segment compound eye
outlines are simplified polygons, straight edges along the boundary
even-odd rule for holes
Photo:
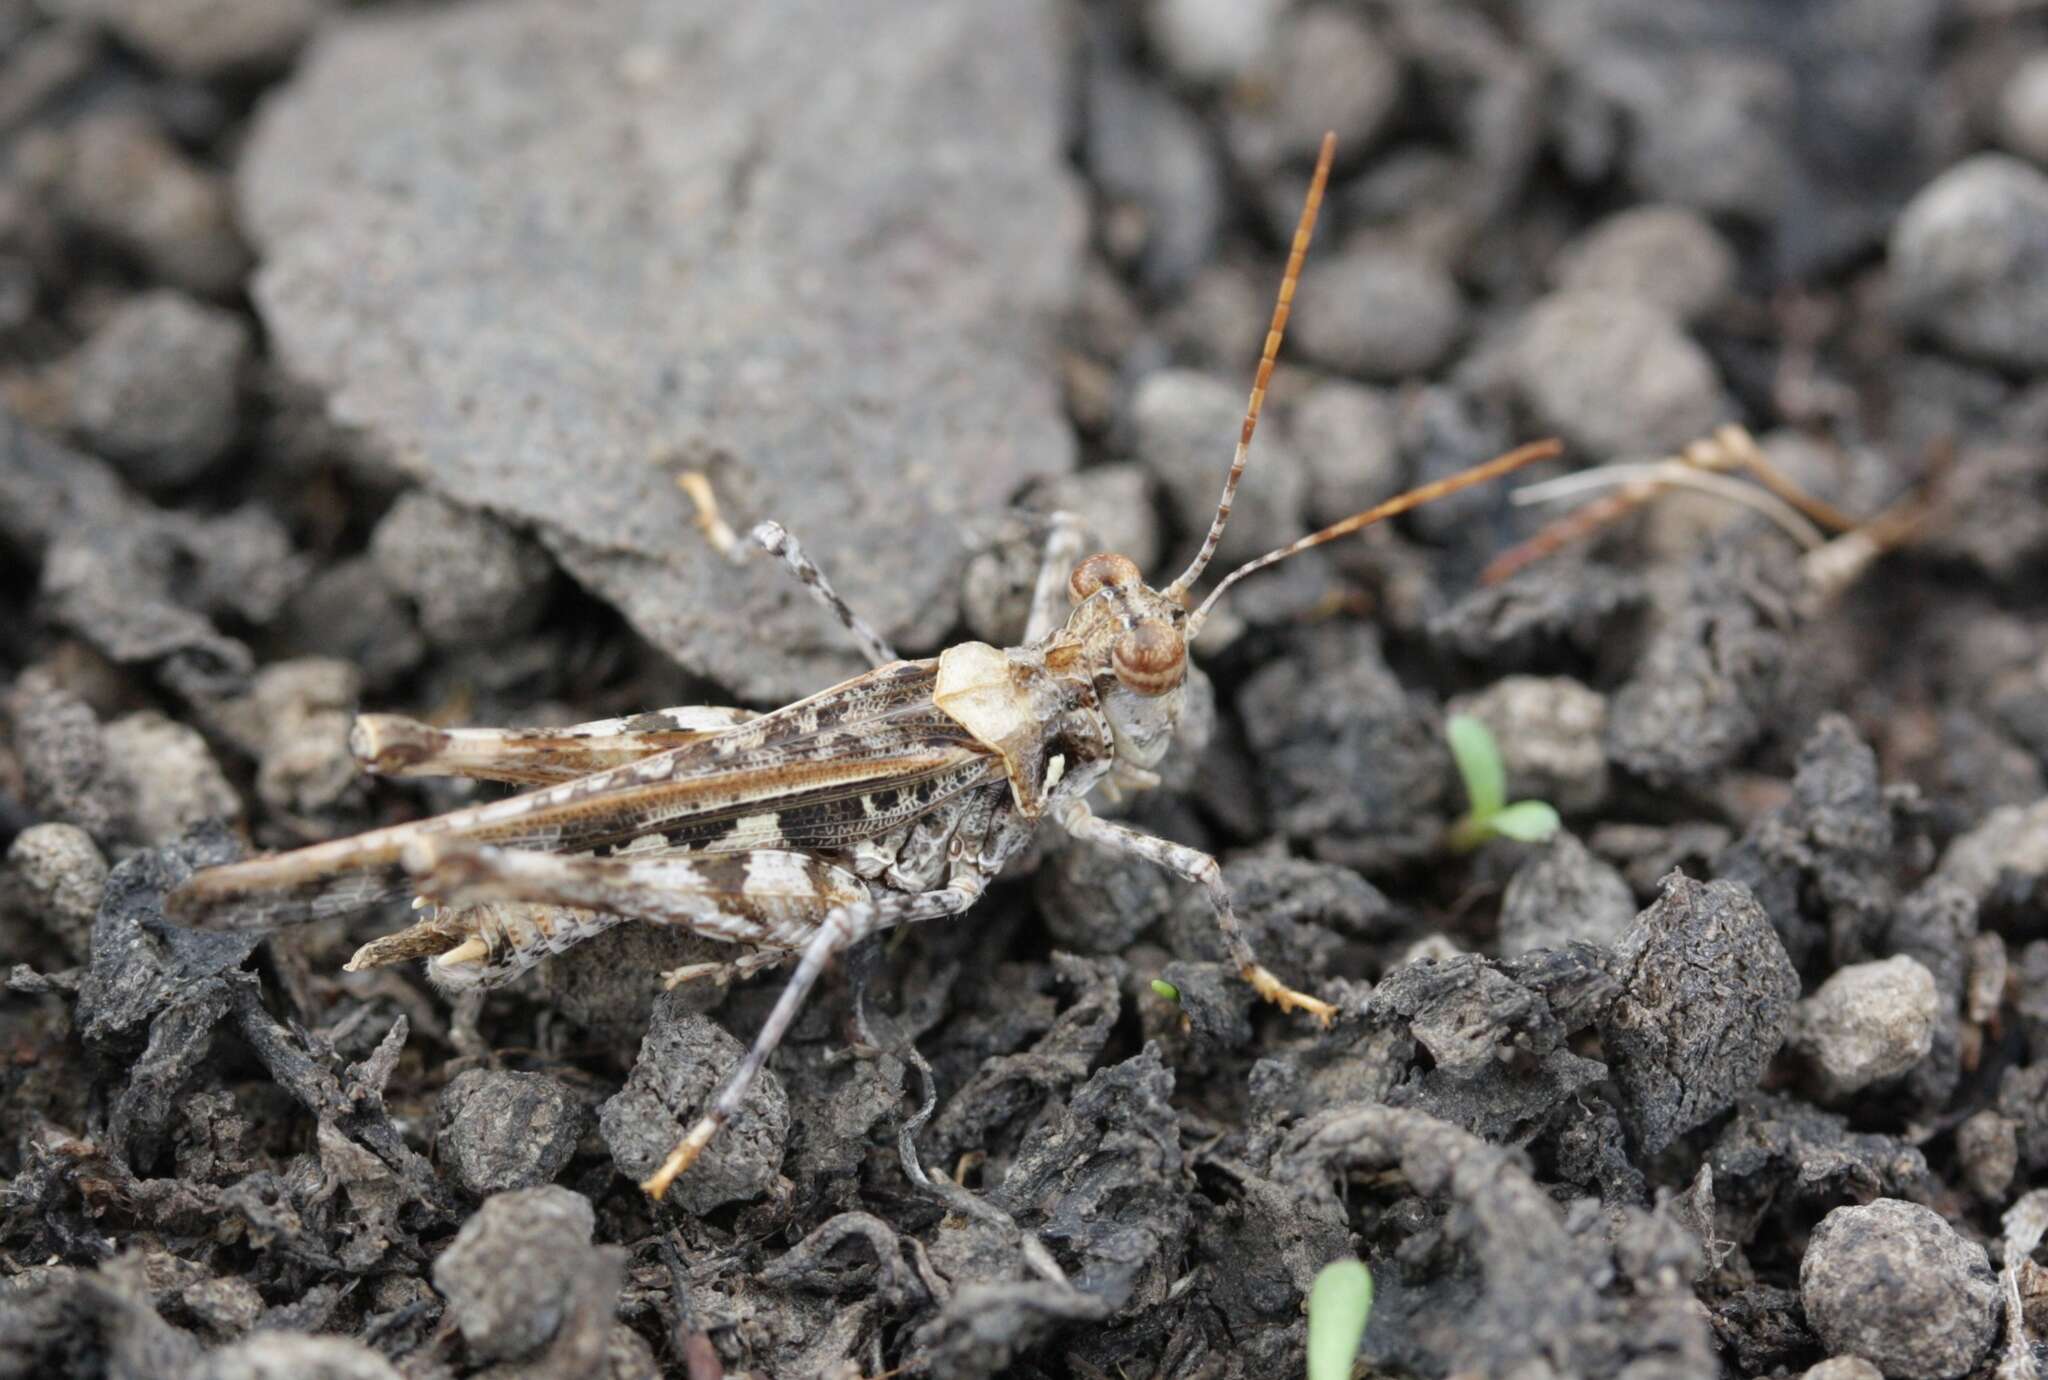
[[[1145,620],[1120,636],[1112,648],[1112,667],[1120,683],[1132,692],[1148,696],[1162,695],[1178,686],[1184,678],[1186,662],[1184,638],[1179,631],[1164,621]]]
[[[1140,582],[1140,573],[1133,562],[1121,555],[1102,553],[1087,557],[1076,566],[1070,577],[1070,593],[1074,602],[1079,603],[1106,587],[1131,585]]]

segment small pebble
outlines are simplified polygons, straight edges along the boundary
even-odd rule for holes
[[[153,710],[134,713],[105,725],[102,732],[110,772],[126,784],[129,823],[140,842],[158,847],[180,837],[195,825],[210,819],[240,820],[243,803],[214,758],[205,738],[196,730]]]
[[[1228,140],[1239,167],[1254,176],[1263,176],[1289,161],[1303,165],[1314,160],[1325,132],[1335,132],[1340,150],[1353,156],[1368,147],[1385,127],[1400,104],[1403,75],[1397,52],[1354,10],[1325,5],[1306,7],[1284,21],[1262,70],[1256,99],[1234,101],[1229,111]]]
[[[538,996],[551,1008],[586,1029],[596,1041],[624,1046],[637,1043],[646,1033],[657,999],[663,996],[660,974],[691,964],[730,961],[732,946],[669,926],[629,923],[603,931],[537,967],[533,979]],[[712,1011],[724,1000],[726,988],[709,980],[682,984],[665,998],[685,1010]]]
[[[1194,371],[1169,369],[1152,372],[1139,384],[1132,402],[1131,424],[1135,457],[1163,487],[1191,549],[1213,516],[1245,408],[1245,384]],[[1223,569],[1256,556],[1304,533],[1307,484],[1300,460],[1291,447],[1262,433],[1216,561]]]
[[[78,826],[65,823],[32,824],[15,838],[7,851],[7,872],[15,900],[59,942],[71,958],[82,963],[89,957],[92,926],[109,871],[107,862],[90,835]]]
[[[624,1089],[601,1105],[600,1131],[621,1173],[637,1182],[650,1176],[693,1124],[746,1051],[739,1041],[710,1019],[685,1009],[686,998],[668,992],[656,1001],[653,1020]],[[721,1130],[695,1164],[669,1190],[667,1202],[700,1216],[728,1202],[754,1200],[768,1191],[778,1176],[790,1127],[788,1098],[776,1073],[764,1068],[735,1118]]]
[[[454,504],[422,489],[402,495],[373,531],[369,554],[390,586],[413,601],[422,631],[432,645],[444,648],[487,646],[529,630],[544,611],[553,564],[534,543],[483,512]]]
[[[1273,41],[1276,25],[1286,6],[1285,0],[1151,0],[1143,10],[1147,35],[1169,68],[1183,81],[1200,84],[1223,81],[1243,73],[1259,61]]]
[[[248,267],[249,253],[237,236],[228,190],[224,179],[192,163],[143,118],[124,114],[89,116],[70,129],[55,197],[66,215],[87,231],[121,248],[162,281],[203,297],[225,297],[237,289]]]
[[[1479,693],[1450,701],[1446,712],[1471,715],[1486,725],[1499,745],[1511,799],[1534,798],[1548,801],[1565,814],[1590,813],[1604,801],[1608,787],[1608,769],[1604,743],[1607,719],[1607,698],[1570,677],[1505,676]]]
[[[2017,1124],[1997,1111],[1987,1108],[1970,1116],[1956,1128],[1955,1143],[1965,1180],[1976,1195],[1988,1205],[2003,1205],[2007,1200],[2018,1169],[2018,1151]]]
[[[589,1121],[587,1107],[561,1082],[544,1074],[470,1069],[455,1078],[440,1095],[437,1152],[442,1163],[465,1190],[479,1197],[548,1183],[566,1166]]]
[[[1889,959],[1846,966],[1833,973],[1812,996],[1800,1003],[1798,1020],[1789,1043],[1812,1062],[1828,1098],[1842,1097],[1907,1072],[1930,1052],[1940,1007],[1934,976],[1912,957],[1896,956]]]
[[[1623,1096],[1622,1115],[1646,1153],[1654,1154],[1691,1129],[1715,1117],[1756,1086],[1793,1023],[1800,980],[1769,917],[1746,887],[1730,882],[1701,883],[1675,873],[1665,879],[1661,897],[1639,916],[1615,947],[1610,968],[1623,991],[1601,1024],[1602,1043]]]
[[[266,805],[298,815],[310,815],[334,805],[361,777],[348,743],[360,693],[360,679],[353,665],[330,658],[308,657],[270,664],[259,672],[246,706],[259,760],[256,789]]]
[[[127,804],[121,783],[110,770],[101,726],[91,706],[64,686],[55,674],[34,666],[22,673],[0,699],[0,714],[9,730],[27,789],[28,804],[36,816],[76,824],[103,844],[125,828]]]
[[[1129,857],[1076,839],[1058,848],[1040,869],[1033,884],[1048,931],[1059,947],[1086,954],[1116,954],[1126,950],[1142,933],[1175,911],[1181,900],[1181,887],[1158,867],[1132,867]]]
[[[1890,1380],[1948,1380],[1968,1373],[1990,1346],[2000,1311],[1997,1285],[1984,1247],[1960,1236],[1929,1207],[1883,1197],[1866,1205],[1837,1207],[1815,1228],[1800,1267],[1800,1293],[1808,1321],[1831,1351],[1867,1358]]]
[[[1084,156],[1105,203],[1101,234],[1104,247],[1118,264],[1134,268],[1140,284],[1157,293],[1182,287],[1210,257],[1222,225],[1225,185],[1222,166],[1201,120],[1173,95],[1112,68],[1091,73],[1083,134]]]
[[[204,1356],[185,1376],[185,1380],[400,1380],[400,1373],[381,1355],[353,1339],[335,1336],[314,1336],[282,1331],[262,1331]]]
[[[176,75],[201,80],[272,70],[284,65],[311,32],[321,14],[320,0],[66,0],[66,8],[91,15],[151,62]]]
[[[1561,252],[1551,274],[1557,286],[1564,290],[1607,292],[1636,296],[1661,308],[1682,322],[1698,321],[1722,303],[1734,286],[1737,264],[1733,249],[1705,218],[1686,207],[1643,205],[1615,214],[1597,223]]]
[[[1704,435],[1730,413],[1712,361],[1668,312],[1639,298],[1613,292],[1559,292],[1537,302],[1526,315],[1511,365],[1520,393],[1545,428],[1561,432],[1568,445],[1592,458],[1669,453]]]
[[[236,438],[240,381],[252,349],[248,327],[233,313],[199,304],[176,292],[160,289],[127,302],[100,326],[73,357],[69,381],[71,422],[80,439],[147,489],[190,483],[217,462]]]
[[[1360,246],[1308,264],[1298,291],[1290,339],[1305,357],[1341,373],[1377,380],[1397,380],[1428,372],[1447,356],[1465,329],[1465,305],[1455,282],[1439,264],[1411,251]]]
[[[448,1299],[448,1312],[472,1352],[485,1360],[507,1360],[531,1353],[550,1341],[562,1325],[574,1292],[576,1272],[591,1259],[595,1214],[588,1199],[561,1187],[550,1185],[494,1195],[485,1201],[432,1266],[434,1286]]]
[[[1091,466],[1050,481],[1033,492],[1031,506],[1042,511],[1066,510],[1081,519],[1094,549],[1125,555],[1150,576],[1155,570],[1161,557],[1161,537],[1152,481],[1144,467],[1135,463],[1119,462]]]
[[[1802,1380],[1883,1380],[1883,1372],[1866,1360],[1853,1356],[1843,1356],[1829,1359],[1809,1368],[1803,1375]]]
[[[1500,945],[1503,956],[1516,956],[1541,949],[1558,949],[1576,940],[1606,946],[1618,940],[1638,914],[1634,894],[1618,870],[1590,853],[1574,835],[1563,831],[1513,873],[1503,895],[1500,920]]]
[[[1289,420],[1292,440],[1308,473],[1310,518],[1317,523],[1332,523],[1392,496],[1401,489],[1403,482],[1399,413],[1394,400],[1386,391],[1339,378],[1319,380],[1293,407]]]
[[[2008,155],[1985,153],[1955,164],[1917,194],[1899,215],[1890,240],[1890,273],[1895,312],[1906,325],[1919,329],[1951,351],[2017,372],[2048,368],[2048,174]]]
[[[357,554],[324,566],[290,599],[281,616],[277,650],[284,656],[327,655],[359,667],[365,690],[373,695],[390,689],[423,661],[428,651],[411,607],[386,581],[370,556]]]
[[[2048,165],[2048,53],[2036,53],[2019,64],[2008,78],[1999,95],[1996,114],[1998,133],[2007,147],[2038,166]]]

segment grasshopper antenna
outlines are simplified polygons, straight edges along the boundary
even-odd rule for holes
[[[1248,454],[1289,316],[1305,255],[1312,237],[1334,159],[1335,132],[1326,132],[1293,239],[1232,463],[1212,522],[1201,549],[1188,568],[1163,591],[1166,598],[1184,603],[1189,591],[1214,557],[1230,515],[1235,493],[1247,464]]]
[[[1531,463],[1561,455],[1563,447],[1558,440],[1536,441],[1446,478],[1415,488],[1248,562],[1230,573],[1191,615],[1186,636],[1191,642],[1209,611],[1232,585],[1247,575],[1292,556],[1469,487],[1489,481]]]

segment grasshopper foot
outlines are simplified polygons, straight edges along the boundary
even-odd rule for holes
[[[1307,1012],[1326,1030],[1331,1027],[1337,1014],[1337,1008],[1322,1000],[1289,987],[1262,965],[1254,963],[1244,969],[1242,975],[1262,998],[1277,1005],[1284,1011],[1291,1012],[1297,1009]]]
[[[714,1110],[701,1118],[682,1141],[677,1144],[654,1174],[640,1184],[643,1191],[657,1201],[662,1200],[675,1179],[688,1170],[713,1138],[723,1121],[723,1117]]]

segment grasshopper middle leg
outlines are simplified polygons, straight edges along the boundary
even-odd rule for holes
[[[823,606],[833,613],[860,647],[872,666],[879,667],[899,659],[897,653],[883,636],[851,609],[793,536],[777,522],[764,521],[751,530],[750,539],[766,551],[778,557]]]
[[[1286,1010],[1305,1010],[1326,1027],[1333,1022],[1337,1008],[1317,998],[1290,988],[1259,962],[1243,932],[1219,863],[1210,855],[1093,815],[1084,800],[1073,800],[1060,810],[1057,821],[1071,836],[1144,859],[1201,886],[1213,908],[1223,940],[1242,977],[1264,998]]]

